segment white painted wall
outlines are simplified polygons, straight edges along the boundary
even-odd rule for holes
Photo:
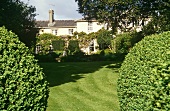
[[[49,28],[51,27],[45,29],[44,27],[44,29],[40,29],[39,32],[39,34],[48,33],[53,34],[57,36],[68,35],[72,36],[73,34],[69,34],[69,29],[73,29],[73,33],[76,31],[76,28],[71,28],[73,27],[67,28]]]
[[[69,29],[73,29],[73,33],[76,31],[76,28],[58,28],[57,32],[57,36],[65,35],[69,35],[72,36],[73,34],[69,34]]]
[[[39,33],[40,35],[44,33],[52,33],[52,30],[50,29],[45,29],[43,28],[39,30]]]
[[[77,22],[77,32],[82,32],[82,31],[86,33],[88,33],[88,27],[87,29],[88,25],[88,22]]]
[[[77,32],[84,32],[88,34],[92,32],[96,32],[105,26],[103,25],[105,24],[100,24],[96,21],[92,21],[91,24],[91,26],[88,25],[88,21],[83,20],[79,20],[78,22],[77,20]],[[89,27],[92,27],[92,30],[88,30]]]
[[[101,29],[105,27],[104,24],[101,24],[97,22],[93,22],[93,32],[96,32]]]

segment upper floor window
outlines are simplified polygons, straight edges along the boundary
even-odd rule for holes
[[[72,35],[73,33],[73,29],[68,29],[68,33]]]
[[[92,32],[93,31],[93,27],[88,27],[88,32]]]
[[[94,24],[92,22],[88,22],[88,26],[92,26]]]
[[[57,30],[52,30],[52,34],[55,35],[57,35]]]
[[[92,22],[88,22],[88,32],[92,32],[93,30],[93,23]]]

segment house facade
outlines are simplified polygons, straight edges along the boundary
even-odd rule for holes
[[[105,27],[105,25],[100,23],[99,22],[95,20],[91,20],[87,21],[88,20],[79,19],[81,20],[76,20],[77,27],[76,31],[79,32],[84,32],[88,34],[94,32],[96,32],[101,29]]]
[[[49,20],[43,21],[36,21],[36,26],[39,30],[39,35],[43,34],[44,33],[48,33],[58,36],[62,37],[73,36],[73,33],[76,32],[84,32],[88,34],[93,32],[97,32],[99,30],[104,27],[104,24],[99,23],[95,20],[86,20],[82,19],[76,20],[55,20],[54,17],[54,12],[53,10],[49,10]],[[91,43],[89,43],[89,47],[82,48],[81,50],[87,54],[94,53],[98,51],[96,50],[98,49],[94,48],[98,46],[97,41],[98,40],[92,40]],[[92,51],[89,49],[94,49]],[[92,46],[91,44],[92,42],[93,44]],[[93,45],[93,48],[92,47]]]
[[[43,21],[36,21],[36,26],[39,30],[39,34],[48,33],[58,36],[62,37],[73,36],[73,33],[76,32],[80,33],[81,32],[85,32],[87,34],[94,32],[96,32],[101,29],[104,28],[106,29],[107,25],[108,24],[100,23],[96,20],[87,20],[83,19],[75,20],[55,20],[54,17],[54,12],[53,10],[49,10],[49,20]],[[97,52],[97,48],[96,50],[95,47],[98,47],[97,40],[92,40],[89,44],[89,46],[82,49],[81,50],[86,53],[88,54]],[[126,27],[128,31],[128,29],[130,29],[138,31],[141,31],[142,28],[141,25],[136,26],[135,27],[133,23],[132,23],[128,25],[123,27]],[[119,33],[123,33],[119,28],[117,31],[119,35]],[[148,22],[144,24],[146,24],[149,22],[147,21],[145,22]],[[89,49],[94,49],[92,51]],[[143,23],[138,23],[141,24]],[[122,24],[119,25],[121,25],[123,26]],[[92,47],[93,45],[93,48]]]
[[[52,24],[49,23],[49,21],[39,21],[35,22],[37,23],[37,26],[36,26],[39,30],[39,34],[48,33],[50,33],[57,36],[63,36],[68,35],[72,36],[74,34],[72,33],[76,31],[76,25],[74,21],[75,20],[54,20]]]
[[[96,32],[105,26],[104,25],[104,24],[99,23],[95,20],[85,20],[81,19],[77,20],[55,20],[54,17],[54,12],[53,10],[49,10],[49,20],[43,21],[36,21],[36,26],[39,30],[39,34],[48,33],[55,34],[53,35],[60,36],[72,36],[74,32],[84,32],[88,34],[92,32]]]
[[[48,33],[55,34],[53,35],[60,36],[65,36],[69,35],[72,36],[74,32],[84,32],[88,34],[94,32],[96,32],[102,28],[107,28],[107,24],[101,23],[100,23],[96,20],[87,20],[83,19],[75,20],[55,20],[54,17],[54,12],[53,10],[49,10],[49,20],[43,21],[36,21],[36,26],[39,30],[39,34]],[[128,25],[118,24],[120,25],[126,29],[129,30],[129,29],[139,31],[141,31],[142,27],[141,23],[142,24],[146,25],[151,20],[150,19],[143,21],[144,20],[139,21],[138,25],[134,25],[134,23],[126,24]],[[118,34],[123,33],[118,27],[117,32]],[[127,20],[126,22],[128,22]]]

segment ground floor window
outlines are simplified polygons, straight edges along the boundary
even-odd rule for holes
[[[91,41],[89,47],[90,51],[94,51],[94,41]]]

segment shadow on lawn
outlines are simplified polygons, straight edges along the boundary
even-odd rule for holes
[[[120,62],[118,63],[117,63],[113,65],[112,64],[107,66],[106,68],[120,68],[121,66],[121,62]]]
[[[123,62],[116,62],[118,63],[108,65],[106,68],[109,68],[113,70],[113,72],[118,73],[119,72],[118,68],[120,68],[122,63]]]
[[[104,66],[108,65],[107,69],[108,68],[112,68],[114,67],[116,68],[120,65],[116,66],[109,65],[114,63],[110,61],[106,61],[104,62],[74,62],[76,63],[71,62],[55,63],[41,63],[40,65],[43,69],[45,74],[47,77],[48,82],[50,83],[50,87],[56,86],[66,83],[71,82],[75,82],[79,79],[84,78],[84,74],[87,74],[92,73],[96,71],[97,71]]]

